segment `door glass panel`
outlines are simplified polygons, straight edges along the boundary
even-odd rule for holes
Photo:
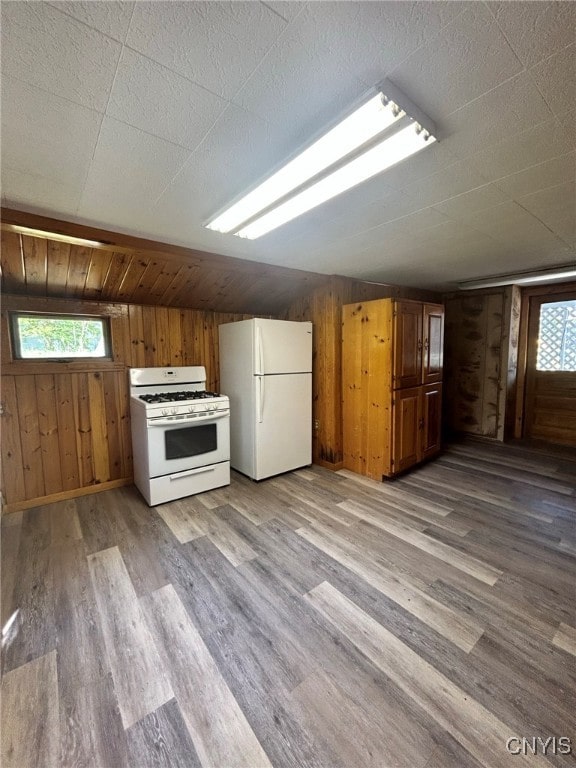
[[[538,346],[536,369],[540,371],[576,371],[576,300],[541,303],[539,323]]]
[[[199,455],[217,450],[217,426],[214,424],[209,424],[175,429],[171,429],[165,432],[165,440],[166,460],[179,459]]]

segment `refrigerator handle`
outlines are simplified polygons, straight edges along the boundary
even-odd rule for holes
[[[257,376],[258,384],[258,402],[257,406],[258,418],[258,424],[263,422],[264,395],[264,376]]]
[[[263,375],[264,373],[263,350],[263,346],[261,330],[260,326],[256,326],[256,363],[257,367],[256,374],[259,375]]]

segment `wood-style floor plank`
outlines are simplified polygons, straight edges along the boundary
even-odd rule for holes
[[[167,504],[156,507],[157,512],[180,543],[185,543],[201,536],[206,535],[198,524],[198,513],[183,501],[178,500]]]
[[[56,665],[56,651],[54,650],[13,670],[4,676],[2,683],[2,738],[1,761],[3,768],[55,768],[59,761],[59,738],[58,715],[59,698]]]
[[[123,723],[126,729],[171,699],[174,695],[167,677],[164,664],[155,646],[141,611],[135,591],[118,548],[113,547],[89,556],[88,561],[99,611],[106,650],[111,669]]]
[[[2,628],[9,619],[15,609],[13,605],[13,597],[18,561],[17,562],[22,524],[22,511],[5,517],[5,521],[3,525],[0,540],[0,587],[1,613],[0,617]]]
[[[2,754],[17,768],[48,765],[52,768],[157,768],[269,764],[281,768],[496,768],[520,765],[572,767],[573,755],[514,757],[504,748],[507,736],[572,736],[576,706],[576,486],[576,451],[529,445],[501,445],[471,440],[449,446],[440,457],[391,482],[382,483],[316,466],[257,483],[233,472],[229,486],[150,509],[132,486],[13,514],[2,519],[2,606],[4,618],[19,610],[3,652],[4,695]]]
[[[323,534],[316,530],[298,529],[298,534],[348,568],[413,615],[467,652],[471,650],[482,634],[483,628],[440,603],[402,577],[394,574],[376,562],[367,562],[358,548],[350,544],[342,546],[342,541],[337,542],[332,535]]]
[[[201,764],[205,768],[226,766],[230,768],[269,768],[271,764],[229,688],[198,631],[192,622],[173,587],[169,585],[142,600],[159,646],[172,649],[168,660],[170,679]]]
[[[205,534],[233,566],[237,566],[244,562],[254,559],[257,555],[250,547],[242,537],[237,534],[216,511],[207,509],[200,513],[198,524]]]
[[[135,765],[129,761],[125,733],[120,714],[111,673],[82,685],[75,685],[70,679],[64,679],[60,686],[60,761],[55,765],[69,768],[112,768]]]
[[[381,768],[383,764],[388,768],[423,768],[427,763],[429,751],[435,746],[432,737],[415,721],[402,712],[393,698],[383,696],[377,686],[364,684],[363,697],[359,699],[353,697],[349,688],[345,690],[339,686],[325,673],[316,673],[305,680],[292,693],[293,698],[299,703],[310,726],[331,743],[339,754],[345,766],[364,766],[368,768]]]
[[[201,768],[202,764],[199,759],[180,710],[178,703],[175,699],[168,702],[154,712],[147,715],[126,731],[129,758],[130,764],[139,768]]]
[[[11,644],[3,650],[3,669],[8,671],[50,652],[56,647],[56,632],[54,620],[54,594],[52,578],[50,545],[51,541],[50,512],[48,507],[40,507],[24,511],[17,558],[13,563],[15,570],[13,577],[12,610],[18,610],[19,633]]]
[[[559,648],[560,648],[576,657],[576,628],[563,623],[561,623],[552,640],[553,644]]]
[[[510,755],[506,750],[506,741],[511,734],[511,729],[461,690],[386,629],[328,583],[324,582],[305,596],[315,608],[347,637],[380,669],[408,694],[486,768],[509,768]],[[540,768],[549,768],[548,761],[536,755],[528,759],[521,754],[517,763]]]

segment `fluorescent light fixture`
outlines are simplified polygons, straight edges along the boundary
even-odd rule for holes
[[[393,102],[385,100],[380,92],[378,93],[282,168],[207,225],[211,229],[226,233],[231,232],[243,223],[281,198],[372,139],[404,116],[404,112]]]
[[[255,239],[376,175],[434,142],[435,138],[423,130],[418,131],[416,123],[411,123],[400,131],[314,184],[263,215],[239,230],[236,234],[244,238]]]
[[[37,237],[84,246],[91,247],[105,245],[101,242],[47,231],[31,228],[24,226],[12,224],[8,224],[2,223],[2,229],[19,233],[30,236]]]
[[[541,283],[565,280],[572,278],[576,278],[576,266],[572,264],[552,268],[548,270],[544,270],[497,276],[483,279],[462,282],[458,286],[460,290],[472,290],[486,288],[498,287],[515,284],[516,285],[537,284]]]
[[[357,109],[262,183],[207,224],[207,228],[224,233],[231,233],[250,239],[259,237],[307,211],[381,172],[436,141],[434,124],[415,105],[390,82],[384,81],[376,95],[372,95]]]
[[[379,92],[269,178],[205,226],[210,229],[224,233],[230,233],[251,218],[341,159],[365,144],[404,116],[405,112],[394,102],[387,99]]]

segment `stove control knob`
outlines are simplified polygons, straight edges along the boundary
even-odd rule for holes
[[[192,405],[188,407],[188,412],[190,413],[194,413],[195,409],[196,408]]]
[[[175,407],[174,407],[170,409],[170,412],[172,415],[176,415],[178,413],[178,409]]]
[[[162,415],[165,416],[169,415],[169,410],[167,409],[162,409]]]

